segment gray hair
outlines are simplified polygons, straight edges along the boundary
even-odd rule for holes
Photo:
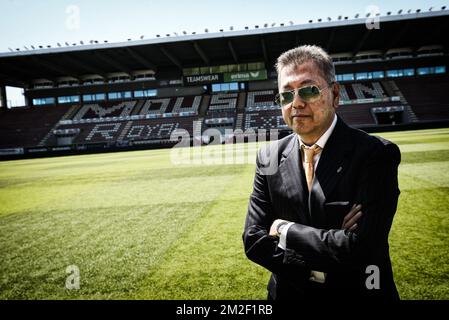
[[[275,65],[276,70],[278,74],[278,81],[281,70],[286,67],[293,66],[298,66],[306,62],[311,61],[315,63],[326,82],[330,84],[335,81],[335,69],[332,60],[330,56],[325,50],[318,46],[314,45],[304,45],[292,49],[287,51],[283,53],[279,56]]]

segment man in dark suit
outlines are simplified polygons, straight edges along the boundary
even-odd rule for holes
[[[399,193],[397,171],[400,160],[400,151],[396,145],[386,140],[349,127],[334,113],[339,104],[339,85],[335,81],[335,73],[331,58],[325,51],[316,46],[302,46],[283,53],[278,59],[277,64],[279,93],[277,97],[285,121],[294,133],[259,150],[253,190],[250,199],[243,237],[245,252],[248,258],[272,272],[268,287],[268,299],[304,299],[367,298],[398,299],[389,254],[388,236],[396,209]]]

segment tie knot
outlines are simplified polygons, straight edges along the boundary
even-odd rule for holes
[[[304,161],[307,163],[313,163],[313,159],[315,155],[320,153],[322,148],[315,144],[311,147],[309,147],[303,144],[302,147],[304,154]]]

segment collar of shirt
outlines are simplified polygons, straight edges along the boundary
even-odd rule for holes
[[[335,113],[331,126],[326,130],[326,131],[318,140],[315,144],[324,149],[325,145],[327,142],[335,127],[337,122],[337,117]],[[301,139],[300,135],[298,135],[299,145],[300,143],[300,150],[304,144]]]

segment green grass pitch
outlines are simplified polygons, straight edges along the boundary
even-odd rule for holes
[[[214,153],[223,147],[216,146],[199,149],[207,153],[203,159],[210,159],[209,163],[175,163],[187,155],[166,149],[0,162],[0,299],[265,299],[269,273],[245,258],[241,237],[254,171],[254,151],[258,148],[254,143],[235,146],[248,154],[238,154],[237,163],[214,164]],[[399,171],[401,192],[398,209],[390,236],[390,249],[397,286],[402,299],[449,299],[449,128],[379,134],[399,144],[402,152],[402,160]],[[80,269],[80,287],[77,291],[65,288],[67,276],[66,268],[72,264]]]

